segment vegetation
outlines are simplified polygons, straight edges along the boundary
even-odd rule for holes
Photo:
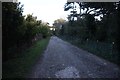
[[[119,29],[120,23],[120,2],[107,2],[109,3],[102,2],[98,3],[94,2],[86,3],[88,2],[79,2],[81,3],[75,2],[67,2],[64,7],[65,12],[66,11],[70,11],[70,15],[68,15],[68,21],[67,21],[63,19],[59,19],[55,20],[53,26],[55,27],[55,31],[50,31],[49,28],[49,23],[44,23],[40,20],[37,20],[37,17],[32,14],[30,14],[23,16],[23,5],[20,4],[22,3],[11,3],[13,2],[5,3],[3,1],[2,6],[2,26],[3,24],[2,31],[2,39],[3,46],[2,44],[2,49],[3,55],[2,53],[3,69],[3,78],[10,77],[24,77],[30,68],[35,62],[36,60],[41,54],[45,48],[49,40],[49,38],[48,38],[51,34],[51,32],[56,35],[68,41],[77,46],[87,50],[93,53],[109,60],[118,64],[120,64],[119,60],[120,58],[120,37],[119,39],[120,33]],[[77,12],[77,8],[79,8],[80,12]],[[100,19],[95,18],[100,16]]]
[[[53,34],[56,35],[62,34],[62,31],[60,34],[61,28],[62,30],[63,24],[67,21],[61,18],[56,20],[55,20],[53,24],[54,28],[55,26],[55,31],[53,31]]]
[[[47,22],[46,24],[41,21],[42,20],[37,20],[37,17],[33,16],[33,14],[30,14],[23,16],[22,11],[23,13],[23,5],[21,5],[21,3],[3,2],[2,5],[2,26],[3,24],[2,33],[2,44],[3,42],[2,51],[2,64],[3,68],[2,75],[3,78],[7,78],[11,77],[12,78],[25,77],[26,73],[30,70],[31,66],[36,62],[36,59],[38,59],[43,51],[47,45],[49,40],[50,33],[49,29],[49,25]]]
[[[67,11],[69,10],[70,11],[70,15],[68,15],[68,21],[64,22],[63,25],[62,29],[60,29],[58,33],[59,33],[58,36],[76,45],[93,53],[111,61],[115,63],[119,64],[119,60],[120,56],[119,52],[120,48],[119,46],[120,44],[120,40],[119,38],[120,34],[119,30],[120,22],[120,2],[99,2],[101,3],[93,2],[95,3],[91,2],[90,3],[86,2],[82,2],[78,3],[74,2],[67,2],[65,5],[64,10]],[[77,11],[78,7],[80,11],[78,13]],[[95,17],[99,17],[101,19],[99,19]],[[77,18],[77,20],[74,19]],[[57,30],[56,31],[57,33]]]
[[[39,40],[32,45],[33,46],[29,48],[24,51],[18,56],[15,58],[10,60],[3,63],[3,71],[2,75],[3,79],[6,78],[24,78],[35,63],[36,63],[37,59],[39,59],[39,58],[42,54],[46,47],[48,43],[50,38],[46,38],[46,39]]]
[[[13,2],[5,3],[3,1],[2,6],[2,18],[3,24],[2,22],[3,28],[2,30],[3,34],[3,61],[6,61],[15,57],[15,56],[20,54],[23,49],[24,51],[24,48],[29,46],[36,41],[46,37],[49,36],[49,28],[48,24],[42,24],[44,23],[40,20],[37,20],[37,17],[35,17],[31,14],[29,14],[25,16],[24,17],[22,13],[23,11],[23,5],[22,5],[19,3],[11,3]]]

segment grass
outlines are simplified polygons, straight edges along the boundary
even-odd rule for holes
[[[113,45],[110,43],[100,42],[89,40],[90,41],[86,41],[80,42],[82,41],[78,38],[66,38],[65,36],[63,37],[59,37],[61,38],[66,41],[67,41],[76,46],[83,49],[83,50],[87,50],[87,51],[92,53],[93,54],[105,59],[118,65],[119,66],[120,66],[119,64],[118,57],[119,59],[118,55],[118,52],[115,50],[113,50]]]
[[[34,45],[22,53],[21,57],[20,57],[13,59],[10,60],[2,64],[3,68],[3,70],[2,77],[5,78],[24,78],[29,71],[35,63],[36,61],[41,55],[46,48],[47,45],[49,41],[50,37],[49,38],[43,39],[38,41],[33,44]]]

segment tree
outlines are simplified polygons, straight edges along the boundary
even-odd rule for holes
[[[3,25],[2,31],[3,31],[2,37],[3,35],[3,61],[9,60],[10,59],[14,57],[14,55],[19,54],[21,50],[20,50],[25,44],[30,46],[33,41],[36,37],[37,35],[37,37],[42,35],[42,38],[45,37],[47,37],[49,35],[49,31],[48,24],[46,25],[42,24],[42,21],[41,20],[37,20],[37,17],[33,16],[33,14],[28,14],[27,17],[23,16],[22,11],[23,13],[23,5],[20,6],[20,3],[4,3],[3,1],[2,6],[2,15],[3,13],[2,17]],[[39,35],[40,33],[41,35]]]
[[[13,46],[19,42],[20,37],[19,36],[18,38],[19,34],[18,30],[21,25],[23,22],[24,17],[22,16],[23,8],[22,7],[24,6],[20,6],[19,7],[20,3],[13,3],[11,2],[5,3],[3,1],[2,6],[2,20],[3,24],[2,22],[3,28],[2,27],[3,33],[3,35],[2,33],[3,39],[3,56],[6,56],[6,54],[9,48]]]
[[[78,16],[76,8],[77,8],[75,4],[75,2],[67,2],[64,6],[64,11],[69,11],[67,10],[73,9],[69,12],[71,13],[68,17],[69,22],[70,21],[74,21],[74,18]]]
[[[109,48],[109,52],[111,49],[112,53],[113,54],[109,54],[109,53],[107,54],[112,56],[111,59],[115,60],[119,60],[114,62],[117,62],[119,65],[120,53],[119,55],[120,49],[120,38],[119,40],[120,33],[119,29],[120,23],[120,2],[88,2],[77,2],[77,4],[79,4],[80,13],[78,14],[75,13],[77,15],[75,16],[74,15],[74,12],[72,12],[68,15],[68,19],[69,21],[65,27],[66,30],[64,30],[66,34],[61,34],[65,37],[63,38],[69,38],[69,41],[72,41],[73,43],[79,45],[80,47],[82,43],[84,44],[83,46],[90,49],[91,48],[85,46],[90,46],[89,43],[94,43],[95,45],[91,45],[91,47],[97,47],[96,50],[101,48],[100,47],[102,46],[107,49],[108,46]],[[74,2],[67,2],[65,5],[64,10],[66,11],[73,10],[73,3],[75,6]],[[73,16],[74,17],[76,17],[78,18],[76,22],[75,20],[71,21]],[[105,46],[103,45],[104,43],[108,45]],[[96,44],[98,46],[95,46]],[[100,50],[101,52],[103,51],[101,50]],[[99,18],[96,18],[97,17]],[[101,44],[98,44],[99,43]]]
[[[55,33],[57,36],[62,28],[63,30],[63,26],[66,21],[67,20],[65,20],[61,18],[56,20],[55,20],[53,24],[53,25],[55,28]]]

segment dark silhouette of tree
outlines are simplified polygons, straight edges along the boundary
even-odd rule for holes
[[[18,6],[21,4],[19,3],[12,3],[8,2],[10,3],[4,3],[3,1],[2,6],[2,23],[3,27],[2,30],[3,34],[2,32],[3,40],[3,56],[10,56],[5,54],[7,53],[7,52],[10,47],[13,46],[19,42],[20,37],[17,36],[20,36],[18,30],[19,32],[19,26],[20,28],[23,22],[24,17],[22,15],[23,10],[22,6]]]
[[[8,59],[14,58],[14,55],[19,55],[21,47],[25,45],[26,44],[30,46],[33,42],[37,38],[40,36],[45,38],[45,37],[49,36],[49,28],[47,23],[47,25],[43,24],[41,20],[37,20],[37,17],[34,17],[33,14],[28,14],[25,18],[25,15],[24,17],[22,13],[23,11],[23,5],[20,6],[21,3],[13,3],[11,2],[5,3],[3,1],[2,6],[2,23],[3,27],[2,30],[3,34],[2,32],[3,46],[3,61],[10,60]]]

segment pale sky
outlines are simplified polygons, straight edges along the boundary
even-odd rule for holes
[[[50,25],[52,25],[54,20],[61,18],[68,20],[66,19],[68,18],[66,18],[69,13],[69,11],[64,11],[64,6],[67,1],[68,0],[17,0],[22,3],[20,4],[24,4],[23,8],[24,8],[23,12],[24,10],[23,15],[30,14],[34,13],[33,14],[33,16],[37,16],[38,21],[39,20],[43,20],[42,21],[50,23]]]

